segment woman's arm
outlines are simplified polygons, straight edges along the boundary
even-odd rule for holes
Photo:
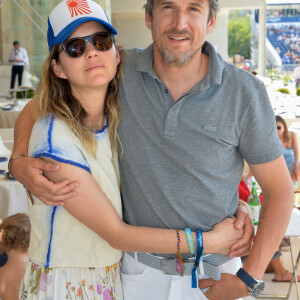
[[[109,200],[94,179],[90,173],[76,166],[55,162],[61,165],[58,172],[46,172],[45,174],[51,181],[56,182],[69,178],[70,180],[79,182],[80,186],[76,190],[78,195],[71,199],[65,201],[64,207],[68,212],[95,232],[109,243],[113,247],[125,251],[131,251],[172,254],[177,252],[177,241],[176,230],[132,226],[124,223],[119,216]],[[215,226],[211,232],[203,233],[205,253],[213,253],[228,254],[230,245],[242,238],[243,230],[234,230],[234,219],[226,219]],[[187,242],[184,231],[181,231],[181,253],[189,253]],[[51,163],[53,160],[49,158],[43,158]]]
[[[28,146],[31,133],[32,129],[34,125],[35,121],[33,117],[33,111],[35,104],[37,100],[33,99],[34,100],[29,101],[22,111],[21,112],[18,117],[14,128],[14,148],[12,153],[12,157],[13,156],[17,154],[22,154],[26,156],[27,156],[28,150]]]
[[[298,146],[297,137],[295,133],[293,132],[291,132],[292,138],[292,149],[293,147],[295,161],[294,172],[291,176],[293,180],[298,181],[300,176],[299,167],[299,157]]]
[[[78,185],[78,183],[71,182],[69,179],[55,184],[47,179],[43,174],[43,171],[56,171],[59,169],[59,165],[30,157],[24,157],[26,158],[19,158],[14,160],[9,170],[13,176],[27,188],[33,194],[46,204],[51,205],[63,205],[63,200],[71,197],[77,193],[73,191]],[[28,146],[31,134],[35,121],[33,117],[33,111],[37,101],[36,97],[24,107],[17,120],[14,129],[14,146],[11,158],[17,157],[15,156],[20,154],[27,156],[28,150]]]

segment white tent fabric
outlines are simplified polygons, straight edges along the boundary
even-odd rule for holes
[[[296,4],[300,4],[300,1],[298,0],[266,0],[267,5],[285,5]]]

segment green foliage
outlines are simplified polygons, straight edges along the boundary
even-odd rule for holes
[[[250,58],[251,48],[251,35],[250,20],[250,16],[246,15],[242,16],[240,11],[231,11],[230,14],[228,26],[228,52],[231,57],[235,54],[240,54],[246,58]]]
[[[286,88],[282,88],[278,89],[278,92],[280,92],[284,94],[290,94],[289,90]]]
[[[283,81],[284,85],[288,85],[292,78],[292,76],[287,74],[283,76]]]
[[[16,94],[16,98],[19,99],[25,99],[26,95],[28,100],[28,98],[33,98],[35,95],[35,91],[33,89],[29,89],[26,93],[26,91],[18,91]]]
[[[270,78],[272,81],[275,80],[280,80],[282,78],[281,75],[278,74],[276,70],[269,69],[267,70],[266,71],[266,76]]]
[[[300,96],[300,88],[298,88],[296,92],[296,95],[299,96]]]

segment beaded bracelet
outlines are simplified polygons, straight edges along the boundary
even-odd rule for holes
[[[191,230],[190,228],[186,228],[185,231],[186,236],[188,244],[189,251],[191,255],[195,255],[196,253],[196,248],[193,235]]]
[[[180,253],[181,242],[180,241],[180,232],[181,231],[177,230],[177,247],[176,264],[176,270],[182,277],[184,274],[184,268],[182,255]]]

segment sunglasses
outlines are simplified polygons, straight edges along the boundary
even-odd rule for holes
[[[101,51],[107,51],[111,49],[113,45],[114,41],[114,37],[112,34],[105,32],[100,32],[88,36],[75,38],[69,40],[65,42],[61,49],[58,51],[57,55],[64,50],[67,55],[71,58],[77,58],[82,56],[86,51],[87,46],[87,42],[89,42],[93,45],[96,50]]]
[[[277,126],[277,130],[280,130],[282,127],[281,126]]]

